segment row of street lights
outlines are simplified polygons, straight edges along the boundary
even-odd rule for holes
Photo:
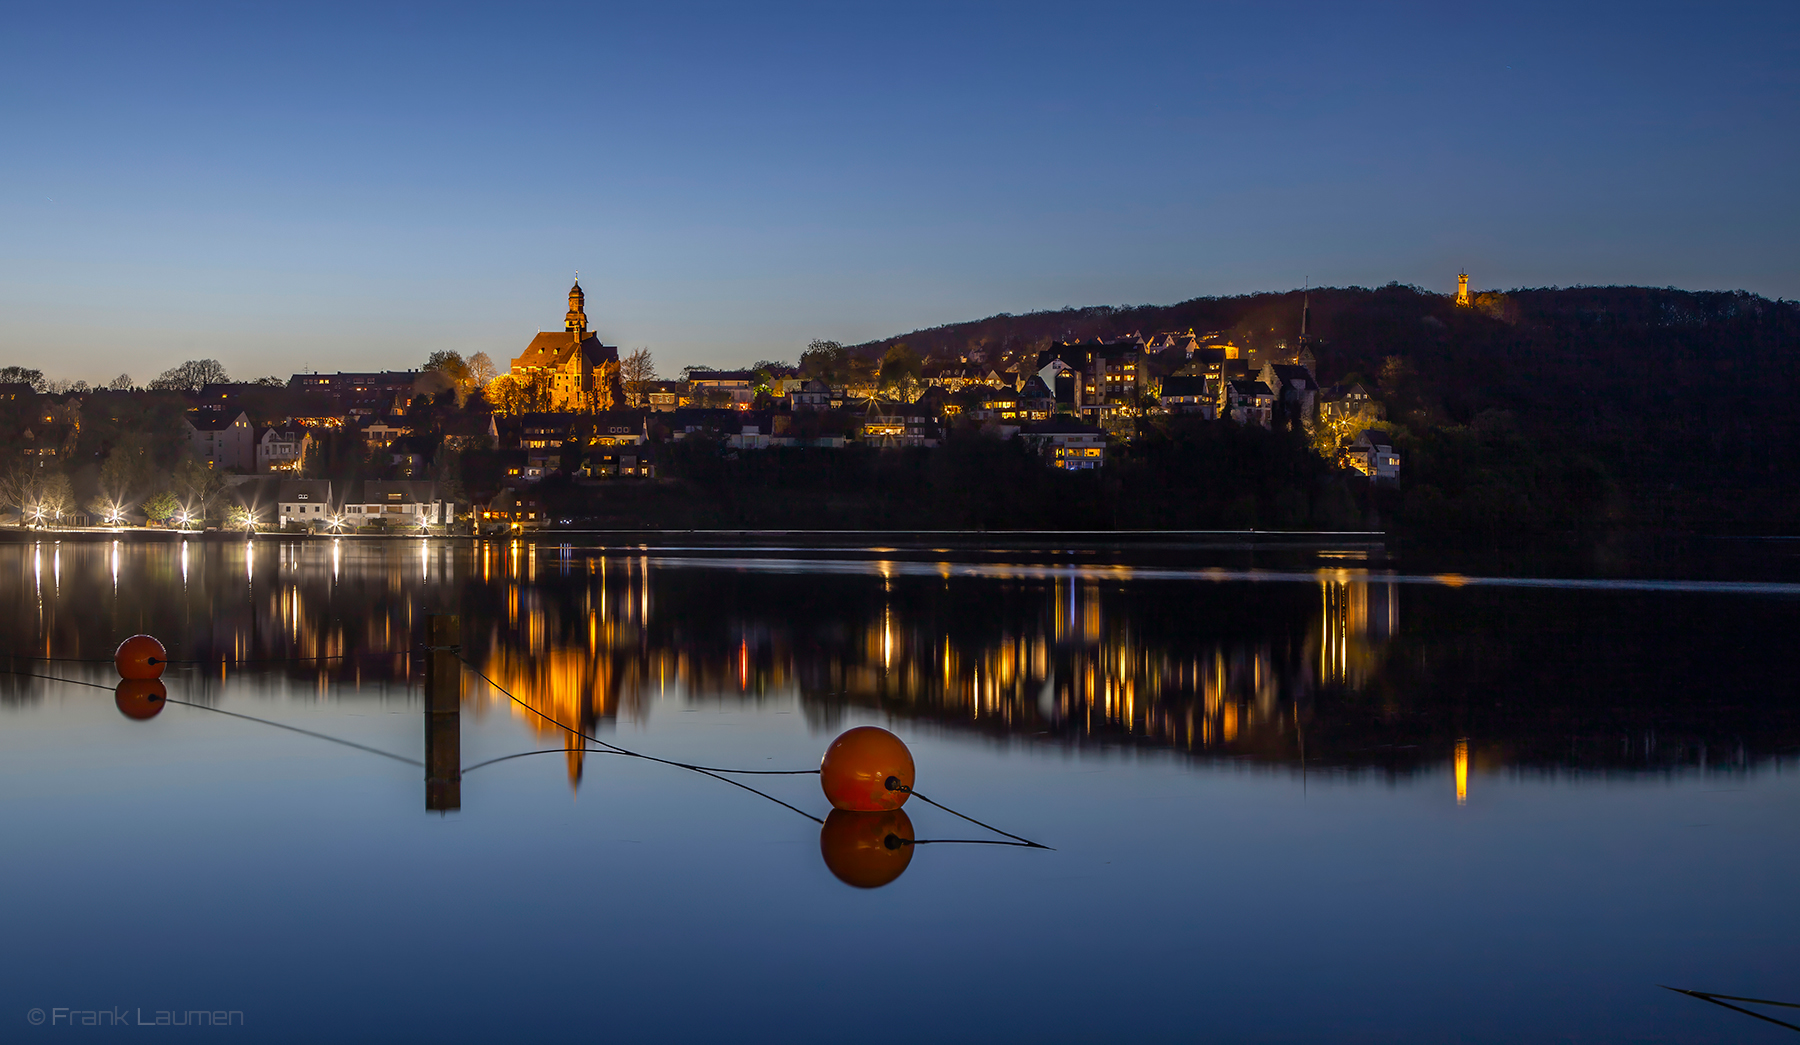
[[[63,512],[59,509],[48,510],[42,505],[34,505],[26,508],[37,526],[45,525],[47,510],[53,522],[60,523]],[[119,526],[125,521],[125,510],[123,505],[115,503],[103,510],[106,525]],[[262,525],[259,512],[248,511],[239,524],[249,533],[254,533],[258,526]],[[182,530],[187,530],[197,519],[192,511],[185,508],[175,516]],[[341,533],[348,521],[342,514],[335,514],[326,521],[333,533]],[[422,517],[417,525],[420,535],[428,535],[430,522]]]

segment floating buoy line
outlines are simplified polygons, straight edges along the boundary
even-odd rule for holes
[[[774,770],[706,766],[654,756],[602,740],[553,718],[513,694],[462,655],[460,646],[422,646],[420,652],[448,653],[500,695],[591,746],[578,751],[639,759],[698,773],[754,794],[819,824],[821,855],[834,876],[855,887],[874,888],[890,883],[906,869],[917,846],[933,844],[974,844],[1046,849],[1050,847],[987,824],[918,793],[914,788],[916,768],[909,749],[896,734],[875,725],[854,726],[828,744],[818,769]],[[422,760],[279,722],[170,697],[161,678],[168,665],[212,662],[170,660],[162,643],[150,635],[135,635],[123,640],[112,658],[68,658],[2,653],[9,659],[62,663],[113,663],[121,678],[117,687],[31,672],[0,668],[7,674],[111,691],[120,713],[138,721],[153,719],[169,704],[199,709],[304,735],[419,767],[427,766]],[[912,797],[1007,839],[918,838],[903,805]],[[732,776],[816,776],[832,811],[823,819]],[[375,653],[236,660],[228,663],[273,663],[413,655],[411,650]],[[458,769],[458,776],[500,762],[533,755],[568,752],[568,748],[543,748],[490,759]]]

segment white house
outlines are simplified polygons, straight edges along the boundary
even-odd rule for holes
[[[326,480],[282,480],[277,493],[277,520],[279,525],[328,526],[336,513],[332,503],[330,482]]]
[[[443,500],[436,482],[403,480],[387,481],[368,480],[363,483],[359,498],[345,502],[343,513],[345,526],[363,526],[381,522],[391,528],[445,525],[454,520],[454,506]]]
[[[312,443],[312,437],[306,429],[301,427],[270,427],[261,431],[256,443],[256,471],[260,474],[288,472],[298,472]]]
[[[1372,429],[1364,429],[1345,452],[1345,460],[1352,467],[1378,480],[1397,481],[1401,462],[1400,456],[1391,444],[1391,440],[1387,433]]]

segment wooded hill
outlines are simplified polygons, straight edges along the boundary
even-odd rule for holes
[[[1490,536],[1503,544],[1532,531],[1621,529],[1709,533],[1800,534],[1800,397],[1800,305],[1741,292],[1701,292],[1638,287],[1547,288],[1479,294],[1472,307],[1457,307],[1452,297],[1394,284],[1379,288],[1323,288],[1310,291],[1309,344],[1317,355],[1320,385],[1362,380],[1386,402],[1397,443],[1407,454],[1401,496],[1392,512],[1402,529],[1422,534]],[[1279,339],[1293,344],[1300,330],[1301,291],[1195,299],[1168,306],[1096,307],[993,317],[919,331],[855,347],[856,353],[879,353],[902,341],[921,355],[957,357],[971,349],[1026,351],[1054,341],[1169,331],[1227,332],[1240,347],[1270,350]]]

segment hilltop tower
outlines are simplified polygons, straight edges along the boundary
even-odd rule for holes
[[[1465,273],[1458,273],[1458,287],[1455,304],[1466,307],[1472,305],[1468,284],[1469,276]]]
[[[587,323],[584,308],[585,295],[577,281],[572,287],[568,295],[569,309],[565,317],[565,331],[578,335],[578,340],[586,335]]]

